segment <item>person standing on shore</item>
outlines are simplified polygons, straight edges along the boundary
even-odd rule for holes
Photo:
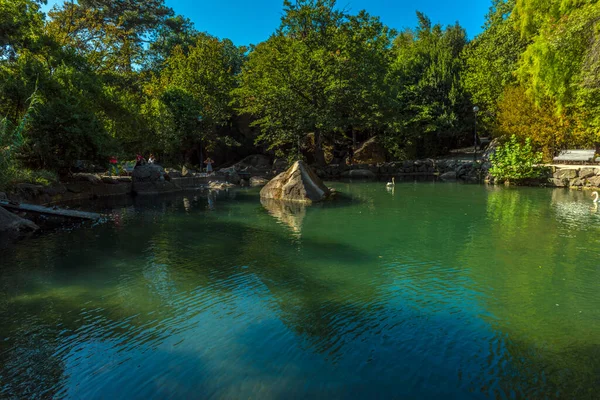
[[[213,170],[212,165],[214,162],[209,156],[205,161],[206,166],[207,164],[206,170],[209,175],[213,173]]]
[[[109,160],[110,168],[109,172],[111,176],[118,176],[119,174],[118,162],[117,158],[113,156]]]
[[[138,154],[136,157],[136,166],[144,165],[146,164],[146,160],[144,158],[141,154]]]

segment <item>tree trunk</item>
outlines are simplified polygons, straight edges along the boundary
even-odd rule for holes
[[[320,166],[325,166],[326,163],[325,158],[324,152],[322,146],[322,140],[321,133],[319,129],[315,129],[314,135],[315,141],[315,145],[314,152],[315,162]]]

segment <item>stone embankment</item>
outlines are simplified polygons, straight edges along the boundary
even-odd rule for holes
[[[9,194],[0,193],[0,198],[13,201],[42,205],[54,205],[64,203],[81,202],[93,199],[113,196],[146,195],[154,195],[164,193],[171,193],[189,189],[207,188],[212,187],[225,187],[229,177],[226,173],[216,173],[210,176],[197,173],[188,173],[186,177],[181,176],[181,172],[173,170],[169,173],[157,165],[149,165],[136,168],[131,176],[121,176],[117,177],[91,173],[76,173],[68,181],[46,186],[24,183],[17,184]]]
[[[548,186],[559,187],[568,187],[576,189],[593,188],[600,188],[600,166],[588,166],[584,165],[580,166],[566,166],[554,165],[549,167],[551,175],[547,180]]]
[[[188,169],[178,170],[151,165],[136,168],[132,176],[121,176],[117,177],[88,173],[74,174],[69,181],[49,186],[44,186],[25,183],[17,184],[12,192],[7,195],[0,193],[0,198],[42,205],[51,205],[63,203],[85,201],[91,199],[111,196],[142,195],[150,195],[175,192],[189,189],[227,187],[227,183],[238,185],[263,186],[272,178],[288,168],[288,164],[280,159],[270,163],[265,156],[252,156],[231,167],[222,169],[209,176]],[[333,164],[325,167],[311,166],[318,177],[324,180],[357,179],[388,179],[392,176],[401,177],[438,177],[443,180],[457,180],[474,183],[481,182],[497,183],[487,175],[491,164],[484,161],[474,161],[424,159],[424,160],[389,162],[374,164]],[[600,166],[569,166],[553,165],[548,167],[547,177],[524,183],[537,186],[583,188],[600,188]]]
[[[326,180],[348,179],[369,179],[386,178],[392,176],[438,176],[445,180],[462,180],[470,182],[478,182],[484,179],[490,167],[490,163],[478,161],[442,160],[427,159],[421,160],[390,162],[375,164],[331,165],[324,167],[313,167],[319,177]]]

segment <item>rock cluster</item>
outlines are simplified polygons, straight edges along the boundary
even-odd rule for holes
[[[479,161],[475,162],[471,161],[445,160],[423,159],[425,160],[414,160],[382,163],[378,164],[356,164],[352,165],[336,164],[329,165],[325,167],[316,167],[315,170],[319,177],[326,180],[334,180],[342,178],[373,179],[371,178],[399,175],[421,175],[426,176],[441,175],[451,172],[456,174],[456,179],[472,181],[478,181],[485,177],[490,167],[490,163]]]
[[[150,195],[175,192],[182,190],[179,186],[170,181],[170,176],[166,174],[163,168],[157,164],[143,164],[135,167],[132,174],[132,179],[133,185],[132,189],[135,194],[144,195]]]

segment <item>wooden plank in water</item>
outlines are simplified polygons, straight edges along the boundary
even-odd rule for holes
[[[60,216],[65,217],[92,220],[97,220],[101,218],[101,215],[96,213],[72,210],[68,210],[57,208],[50,208],[36,205],[26,204],[12,204],[6,201],[0,201],[0,206],[1,206],[7,209],[12,209],[22,211],[26,211],[38,213],[43,214]]]

